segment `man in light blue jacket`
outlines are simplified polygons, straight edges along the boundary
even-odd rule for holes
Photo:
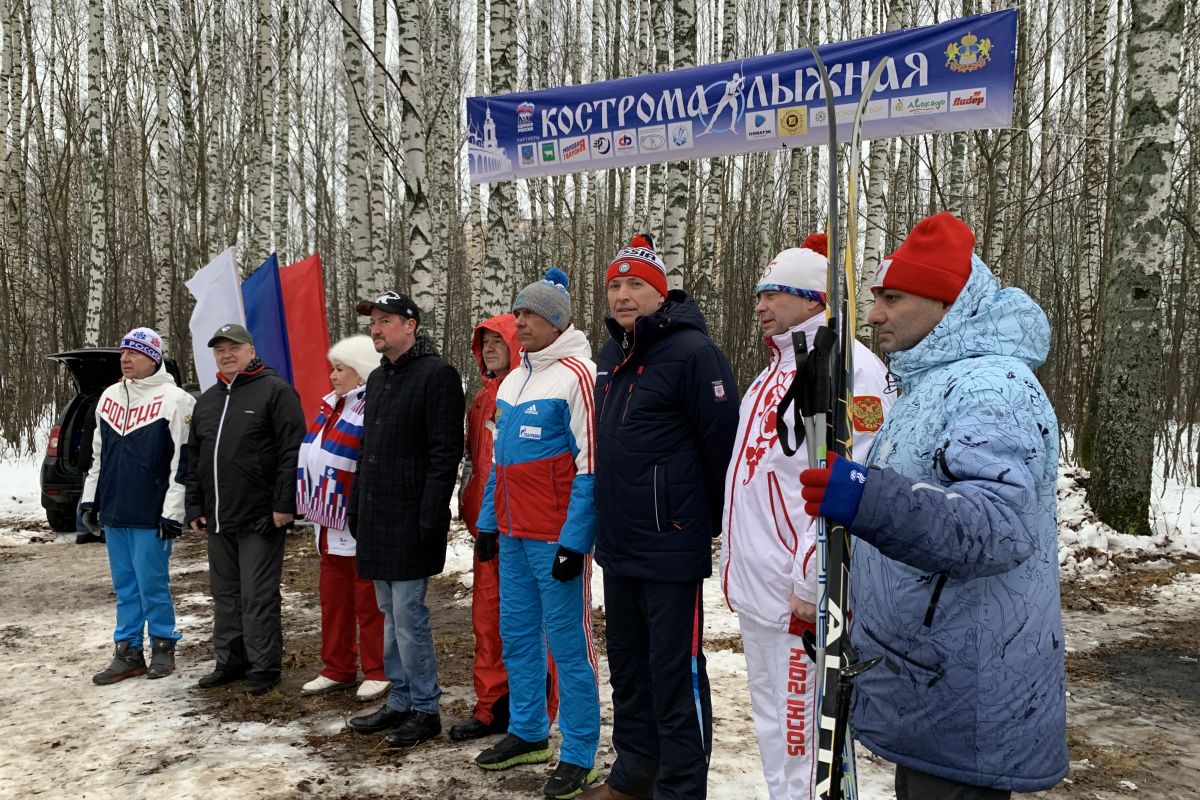
[[[851,723],[856,737],[871,751],[895,763],[898,800],[935,797],[989,800],[1050,788],[1067,774],[1063,640],[1059,596],[1055,483],[1058,464],[1058,431],[1055,413],[1032,371],[1047,359],[1050,331],[1045,314],[1022,290],[1003,288],[973,251],[974,236],[963,222],[945,211],[920,222],[896,252],[883,262],[872,286],[876,299],[869,318],[899,386],[899,397],[868,453],[866,466],[835,457],[827,468],[804,471],[806,509],[847,525],[856,538],[852,561],[852,642],[864,659],[881,658],[879,663],[856,679]]]

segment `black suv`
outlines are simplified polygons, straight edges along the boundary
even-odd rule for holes
[[[84,481],[92,460],[93,435],[96,423],[95,407],[103,390],[121,378],[120,348],[88,348],[52,354],[48,358],[65,366],[70,372],[76,385],[76,396],[69,402],[51,431],[41,471],[41,499],[51,529],[58,532],[75,532],[77,528],[76,510],[82,494]],[[168,371],[182,387],[181,374],[175,360],[168,358],[166,362]]]

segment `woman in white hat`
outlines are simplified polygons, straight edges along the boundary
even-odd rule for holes
[[[330,378],[334,391],[324,397],[316,417],[311,421],[299,453],[297,473],[297,512],[314,524],[321,561],[319,583],[323,668],[316,678],[303,685],[303,694],[319,694],[353,687],[356,683],[360,656],[364,679],[356,695],[362,701],[380,698],[391,689],[383,667],[383,616],[377,606],[373,581],[360,579],[355,567],[356,542],[347,522],[347,504],[360,453],[366,376],[381,362],[369,336],[359,335],[340,340],[327,354],[332,366]]]

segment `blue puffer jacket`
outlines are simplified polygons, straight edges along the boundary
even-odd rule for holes
[[[1043,311],[1020,289],[1003,289],[977,256],[968,282],[939,325],[912,349],[894,354],[890,364],[902,392],[868,454],[869,475],[852,531],[856,537],[852,561],[852,641],[864,658],[881,657],[883,661],[856,679],[852,723],[856,737],[872,751],[896,764],[972,785],[1026,792],[1050,788],[1067,774],[1063,640],[1059,594],[1055,484],[1058,464],[1058,429],[1054,411],[1031,369],[1046,361],[1050,330]]]
[[[672,290],[658,312],[638,319],[629,335],[610,317],[607,322],[612,337],[598,356],[595,392],[597,448],[594,495],[597,517],[596,560],[607,572],[620,577],[662,581],[693,581],[710,576],[712,567],[712,538],[720,535],[724,477],[732,451],[738,422],[739,402],[735,379],[728,361],[707,334],[703,317],[696,303],[682,291]]]

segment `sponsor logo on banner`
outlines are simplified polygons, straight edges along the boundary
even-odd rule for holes
[[[517,133],[532,133],[534,128],[534,105],[529,102],[523,102],[517,106]]]
[[[590,137],[591,158],[607,158],[613,156],[613,145],[612,134],[608,133],[595,134]]]
[[[636,131],[632,129],[624,129],[614,132],[614,137],[616,152],[619,156],[635,154],[639,151],[636,139]]]
[[[936,93],[898,97],[889,101],[893,118],[911,116],[916,116],[947,111],[947,92]]]
[[[745,119],[746,125],[746,139],[751,140],[770,138],[776,138],[776,114],[766,110],[761,111],[748,112]]]
[[[674,150],[680,150],[691,149],[693,146],[693,130],[691,120],[671,123],[668,127],[669,145],[669,149]]]
[[[980,40],[975,34],[969,33],[956,42],[951,42],[946,49],[946,67],[952,71],[962,73],[969,72],[983,68],[990,62],[991,40],[987,38]]]
[[[563,139],[559,141],[562,162],[589,160],[587,142],[587,138],[582,136]]]
[[[531,143],[519,144],[519,162],[521,166],[534,166],[537,162],[537,152],[536,145]]]
[[[638,145],[641,152],[645,153],[662,151],[667,148],[667,135],[666,126],[655,126],[647,128],[641,128],[637,130],[638,138]]]
[[[986,108],[986,87],[950,91],[949,111],[958,111],[982,109]]]
[[[553,141],[548,142],[542,142],[540,146],[541,163],[556,163],[558,159],[557,148],[557,143]]]
[[[888,118],[888,107],[889,101],[880,99],[868,102],[863,113],[863,120],[868,121]],[[835,104],[835,114],[839,124],[849,124],[853,122],[857,107],[857,103]],[[822,106],[811,109],[811,127],[826,127],[828,111],[826,107]]]
[[[777,110],[779,135],[783,137],[800,136],[806,134],[808,130],[807,107],[803,106],[797,106]]]

